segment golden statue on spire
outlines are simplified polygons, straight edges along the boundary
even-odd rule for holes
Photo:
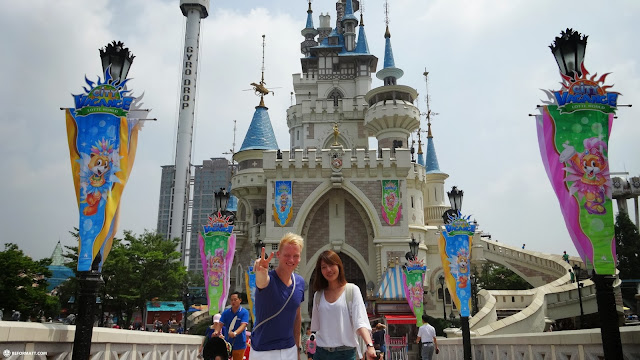
[[[262,55],[261,80],[258,84],[254,82],[250,84],[256,95],[261,97],[259,106],[265,107],[264,100],[263,101],[264,95],[270,94],[275,95],[273,91],[266,88],[266,83],[264,80],[264,69],[265,71],[264,63],[265,55],[264,57],[265,45],[265,39],[266,35],[262,34],[263,42],[262,47],[263,52]]]

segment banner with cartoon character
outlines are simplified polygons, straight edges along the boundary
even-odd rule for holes
[[[402,206],[400,202],[399,180],[382,180],[382,216],[386,223],[393,226],[397,224],[401,217]]]
[[[447,287],[456,306],[459,310],[462,317],[470,317],[471,290],[470,271],[471,254],[470,250],[475,227],[469,220],[470,216],[464,217],[458,212],[455,216],[451,217],[449,223],[445,225],[445,229],[441,234],[439,241],[439,250],[443,266]]]
[[[248,270],[245,273],[245,282],[248,304],[249,309],[252,321],[255,323],[255,298],[256,288],[255,271],[253,270],[253,266],[249,266]]]
[[[589,270],[594,268],[597,274],[615,274],[614,220],[612,201],[612,192],[608,161],[608,143],[616,105],[618,93],[605,91],[612,86],[603,86],[607,73],[596,80],[597,74],[591,76],[582,64],[582,76],[571,77],[564,75],[561,91],[545,91],[550,99],[541,110],[542,114],[537,116],[537,132],[543,163],[548,176],[559,202],[566,226],[577,250]]]
[[[426,267],[421,259],[409,260],[407,265],[403,270],[402,274],[403,278],[403,285],[406,299],[412,311],[416,318],[416,324],[418,327],[422,326],[423,302],[423,286],[426,269]]]
[[[203,226],[203,231],[198,234],[199,244],[207,297],[209,308],[209,313],[213,315],[220,313],[224,310],[230,286],[230,274],[235,252],[236,239],[231,222],[231,217],[223,215],[219,212],[212,217],[209,217],[207,225]]]
[[[273,208],[273,214],[276,224],[283,227],[291,220],[293,214],[292,207],[292,181],[275,181],[275,198]]]
[[[128,79],[123,81],[112,80],[109,67],[104,74],[104,82],[98,77],[97,84],[85,78],[87,86],[84,94],[74,95],[75,108],[65,110],[68,142],[72,174],[79,211],[79,228],[78,271],[90,271],[96,259],[96,266],[100,269],[109,252],[113,238],[117,231],[120,199],[132,168],[137,146],[137,135],[140,128],[138,118],[127,118],[128,112],[134,108],[134,97],[126,95],[131,90],[124,90]]]

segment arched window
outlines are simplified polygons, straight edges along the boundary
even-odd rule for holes
[[[337,89],[334,88],[329,94],[327,97],[327,99],[333,100],[333,105],[334,107],[338,107],[339,103],[339,100],[343,98],[343,94]]]
[[[450,305],[452,301],[451,298],[449,291],[446,287],[444,291],[445,297],[444,295],[445,301],[446,305]],[[440,301],[442,301],[443,297],[443,293],[442,288],[438,288],[437,293],[437,299]]]

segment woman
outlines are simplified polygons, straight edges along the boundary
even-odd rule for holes
[[[372,342],[370,333],[371,329],[362,296],[359,290],[355,285],[347,283],[342,262],[338,254],[331,250],[327,250],[319,255],[315,270],[315,278],[313,286],[315,291],[311,327],[311,331],[316,333],[317,348],[313,360],[355,360],[363,355],[357,353],[358,344],[356,334],[360,336],[367,345],[365,359],[376,359],[376,354]]]
[[[386,345],[385,341],[386,329],[385,331],[386,326],[382,323],[378,323],[375,327],[376,330],[373,334],[373,336],[374,346],[376,350],[380,350],[382,354],[386,354]]]

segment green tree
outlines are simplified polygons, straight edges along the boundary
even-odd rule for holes
[[[8,312],[15,309],[22,314],[21,320],[38,317],[43,315],[48,316],[54,316],[57,308],[57,300],[49,295],[47,291],[47,278],[51,276],[51,272],[43,265],[39,261],[35,261],[18,248],[16,244],[10,243],[6,243],[4,251],[0,251],[0,263],[4,267],[0,273],[0,307],[5,309],[7,316],[12,315]]]
[[[489,290],[523,290],[530,289],[533,287],[513,271],[501,265],[493,263],[484,263],[481,268],[483,273],[479,274],[474,270],[477,281],[478,288]]]
[[[637,227],[629,218],[627,212],[621,211],[616,215],[615,232],[616,250],[618,262],[619,277],[622,279],[636,279],[640,278],[640,234]]]

